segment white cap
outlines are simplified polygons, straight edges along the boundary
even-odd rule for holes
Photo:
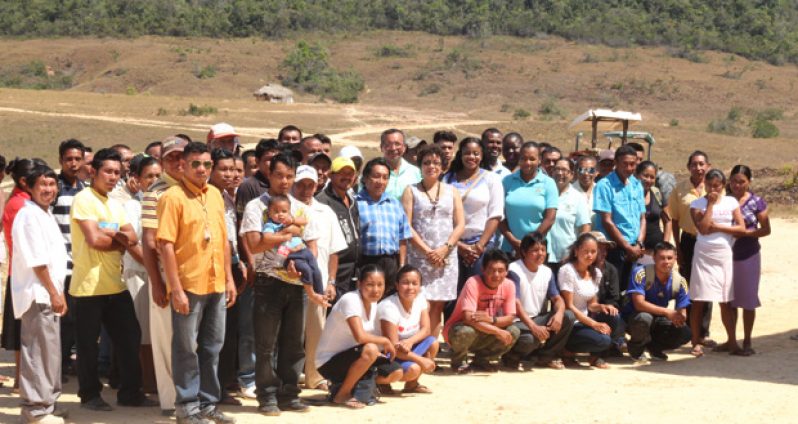
[[[615,150],[613,149],[603,149],[599,154],[599,162],[605,160],[614,160]]]
[[[340,151],[339,152],[339,156],[351,158],[354,157],[358,157],[362,158],[364,157],[360,150],[356,147],[354,146],[348,145],[343,147],[342,147]]]
[[[239,136],[239,134],[235,131],[234,127],[229,124],[225,123],[218,123],[212,126],[208,134],[207,139],[209,141],[216,139],[233,136]]]
[[[303,179],[309,179],[318,184],[318,175],[316,169],[308,165],[302,165],[297,168],[295,181],[297,182]]]

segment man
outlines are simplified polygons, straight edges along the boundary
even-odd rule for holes
[[[489,128],[482,132],[481,140],[485,153],[483,160],[487,167],[502,178],[509,175],[513,173],[502,165],[499,159],[502,153],[502,143],[503,135],[497,128]]]
[[[282,145],[290,145],[292,149],[298,148],[299,144],[303,137],[302,132],[299,128],[293,125],[289,125],[282,127],[278,134],[277,141]]]
[[[84,183],[86,186],[90,185],[91,173],[91,164],[94,155],[91,147],[85,146],[84,150],[83,163],[77,174],[80,181]]]
[[[562,158],[562,154],[559,148],[552,146],[544,148],[541,155],[541,166],[546,174],[547,175],[552,176],[554,171],[554,167],[557,161],[558,161]]]
[[[72,247],[70,227],[70,214],[74,196],[82,190],[85,186],[78,176],[83,163],[85,147],[81,142],[75,139],[70,139],[61,142],[59,146],[59,162],[61,169],[57,181],[58,192],[53,205],[53,215],[60,229],[67,254],[66,271],[63,290],[67,303],[66,313],[61,316],[60,323],[62,370],[65,374],[75,372],[71,359],[72,349],[75,344],[75,331],[74,301],[69,292],[72,274]]]
[[[363,182],[364,188],[358,193],[356,198],[359,217],[361,248],[361,255],[359,259],[359,268],[370,263],[378,264],[385,272],[385,289],[384,296],[390,295],[394,292],[395,279],[398,269],[405,264],[408,239],[412,237],[409,221],[400,202],[386,190],[391,178],[388,164],[384,158],[375,158],[366,163],[363,174]]]
[[[327,184],[329,180],[330,169],[332,164],[331,158],[325,152],[320,152],[310,156],[307,163],[316,170],[318,177],[318,183],[316,189],[318,194]]]
[[[336,215],[338,225],[345,239],[347,247],[337,253],[338,265],[335,281],[335,298],[329,300],[333,303],[344,294],[355,289],[356,271],[360,251],[359,222],[359,214],[356,200],[349,190],[356,178],[356,167],[353,161],[346,157],[337,157],[332,163],[330,170],[330,183],[315,196],[319,202],[330,207]]]
[[[405,188],[409,185],[417,183],[421,180],[420,169],[406,161],[403,157],[406,149],[405,138],[404,133],[397,129],[389,129],[382,133],[380,139],[380,148],[384,158],[384,162],[388,165],[390,178],[387,182],[386,192],[391,197],[397,200],[400,200]]]
[[[687,167],[690,174],[689,178],[677,184],[671,193],[669,201],[674,242],[677,248],[677,259],[680,271],[689,284],[691,280],[692,263],[698,230],[690,214],[690,204],[695,200],[706,195],[704,184],[705,175],[712,167],[707,154],[697,149],[688,158]],[[703,313],[701,339],[705,340],[701,343],[708,347],[712,347],[717,344],[708,337],[712,311],[711,302],[707,302]]]
[[[654,265],[638,266],[633,273],[634,277],[627,292],[630,301],[624,309],[623,314],[627,323],[627,331],[631,337],[628,343],[628,350],[631,357],[640,363],[648,361],[643,350],[648,350],[653,358],[666,361],[669,357],[663,351],[677,348],[691,340],[690,326],[686,325],[687,307],[690,303],[685,279],[674,268],[676,261],[676,248],[668,242],[660,242],[654,249]],[[669,300],[674,300],[675,304],[673,309],[668,309]]]
[[[259,405],[258,411],[265,415],[275,416],[284,411],[305,412],[310,408],[299,399],[299,378],[305,358],[304,345],[304,305],[306,296],[313,302],[326,305],[323,297],[313,292],[312,287],[301,283],[291,261],[275,269],[264,254],[290,239],[290,235],[261,232],[266,221],[264,217],[269,197],[278,195],[288,196],[291,206],[292,222],[303,217],[307,223],[302,230],[292,224],[287,227],[294,227],[311,251],[316,248],[317,228],[313,219],[307,220],[306,206],[288,194],[296,177],[296,161],[287,154],[282,153],[272,158],[269,173],[269,188],[267,192],[247,204],[240,226],[240,233],[253,256],[255,273],[254,294],[257,300],[253,314],[256,354],[256,392]]]
[[[226,123],[218,123],[213,125],[207,135],[207,143],[210,151],[219,148],[230,151],[235,154],[237,154],[240,147],[239,135],[231,125]]]
[[[516,170],[520,156],[520,149],[524,142],[523,136],[516,132],[512,132],[505,135],[502,141],[502,154],[505,160],[503,166],[511,172]]]
[[[516,306],[515,287],[512,281],[507,278],[509,260],[503,252],[497,249],[491,249],[484,253],[481,275],[472,277],[466,283],[458,298],[452,317],[446,322],[443,333],[452,350],[451,363],[452,369],[458,372],[467,372],[471,369],[489,371],[496,370],[491,362],[510,350],[520,336],[520,329],[512,324],[516,315]],[[470,350],[474,355],[474,359],[470,366],[463,364]]]
[[[406,141],[406,150],[403,157],[408,163],[415,165],[417,164],[417,157],[418,153],[423,147],[427,145],[427,141],[415,136],[410,136]]]
[[[593,210],[593,193],[595,185],[595,178],[597,174],[597,162],[595,157],[590,155],[583,155],[578,158],[576,164],[576,177],[572,185],[575,190],[583,194],[587,200],[588,210],[590,210],[591,220],[594,228],[596,226],[595,219],[595,213]]]
[[[250,149],[243,152],[241,156],[245,166],[244,169],[244,177],[248,178],[254,174],[258,169],[258,164],[254,149]]]
[[[162,151],[162,141],[154,141],[150,143],[145,147],[144,153],[150,156],[155,158],[156,160],[160,160]]]
[[[139,190],[135,186],[131,191],[127,186],[129,179],[130,167],[130,163],[133,158],[133,151],[129,146],[122,144],[116,144],[110,148],[116,150],[122,158],[122,170],[121,175],[114,190],[110,193],[110,197],[117,200],[122,204],[132,199],[133,195]]]
[[[302,139],[299,145],[299,151],[302,156],[301,164],[308,164],[309,158],[317,153],[323,152],[322,144],[320,140],[314,136],[307,136]]]
[[[342,251],[347,248],[347,244],[338,222],[336,215],[330,207],[314,199],[317,187],[321,185],[321,181],[313,178],[315,170],[307,166],[299,166],[292,193],[296,199],[308,206],[309,218],[315,221],[319,236],[316,242],[317,253],[316,258],[325,286],[325,297],[328,302],[336,298],[335,282],[338,268],[338,252]],[[316,349],[324,326],[325,318],[325,308],[312,302],[307,305],[305,317],[306,322],[305,333],[305,384],[307,388],[327,391],[329,387],[317,370],[315,360]]]
[[[122,279],[121,264],[123,251],[139,248],[134,228],[127,221],[123,206],[108,196],[121,176],[122,158],[114,149],[102,149],[94,155],[92,163],[92,185],[74,196],[71,212],[70,230],[72,235],[74,267],[70,293],[75,299],[75,312],[78,362],[79,394],[81,407],[98,411],[110,411],[114,409],[99,396],[102,386],[98,377],[98,340],[101,324],[105,327],[113,343],[120,372],[120,386],[117,395],[117,404],[125,406],[153,406],[154,402],[146,398],[141,390],[141,369],[138,355],[141,335],[135,315],[132,299]]]
[[[643,255],[643,242],[645,235],[645,204],[642,184],[633,176],[637,163],[637,156],[635,150],[629,146],[622,146],[615,153],[615,171],[597,183],[594,192],[594,200],[593,209],[598,216],[596,230],[603,232],[608,239],[616,243],[616,247],[608,251],[607,261],[613,264],[619,271],[622,291],[628,286],[632,264]]]
[[[613,170],[615,166],[615,149],[605,149],[599,152],[597,167],[597,172],[598,174],[595,180],[596,183],[606,176],[610,174]]]
[[[339,152],[339,157],[345,157],[351,159],[355,165],[356,169],[356,174],[360,175],[359,174],[361,170],[364,163],[364,157],[361,150],[354,146],[348,145],[341,148]]]
[[[157,389],[162,414],[167,416],[172,414],[176,396],[174,383],[172,377],[172,318],[160,258],[160,254],[156,240],[158,226],[157,203],[167,189],[178,184],[182,177],[181,159],[183,151],[188,142],[182,138],[173,135],[162,141],[162,154],[160,162],[163,171],[159,180],[146,189],[142,197],[142,254],[143,262],[149,278],[151,302],[149,307],[150,319],[150,334]]]
[[[456,150],[457,137],[452,131],[438,131],[434,133],[433,139],[433,143],[439,146],[443,153],[442,164],[444,171],[448,170]]]
[[[631,147],[635,150],[637,157],[637,162],[638,164],[645,160],[645,149],[642,144],[641,144],[637,142],[629,142],[625,144]]]
[[[314,137],[320,140],[322,144],[322,151],[329,157],[331,157],[332,153],[332,142],[330,138],[324,134],[320,133],[316,133],[318,134],[314,134]]]
[[[157,235],[172,311],[173,334],[172,345],[172,362],[176,396],[175,408],[178,423],[203,423],[209,420],[218,423],[234,423],[234,419],[221,413],[216,406],[221,397],[221,389],[217,375],[219,354],[224,341],[225,323],[225,307],[233,306],[237,293],[231,270],[231,254],[226,232],[224,202],[218,189],[207,184],[212,164],[208,145],[192,141],[185,146],[180,160],[183,176],[179,184],[167,189],[158,202],[159,225]]]
[[[66,313],[68,308],[63,292],[67,269],[68,256],[59,227],[49,209],[56,196],[57,190],[56,175],[49,167],[37,166],[27,175],[26,181],[31,197],[17,214],[12,227],[13,251],[11,268],[14,278],[12,291],[5,294],[13,297],[14,318],[21,320],[20,345],[19,384],[22,422],[29,423],[55,424],[64,422],[61,411],[56,412],[55,406],[61,392],[61,364],[59,328],[59,317]]]

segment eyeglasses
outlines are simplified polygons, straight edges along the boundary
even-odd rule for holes
[[[190,166],[194,169],[196,169],[200,167],[201,164],[204,168],[209,169],[212,167],[213,163],[212,161],[204,161],[194,160],[190,162]]]
[[[594,167],[590,167],[592,168],[578,168],[578,173],[581,174],[592,174],[596,173],[596,168]]]

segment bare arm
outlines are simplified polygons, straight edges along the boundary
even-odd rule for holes
[[[53,283],[46,265],[40,265],[33,268],[34,273],[39,281],[40,281],[48,293],[49,295],[53,312],[59,315],[67,313],[68,308],[65,299],[64,294],[56,290],[54,283]],[[10,296],[10,293],[6,294]]]
[[[388,337],[376,336],[365,331],[363,327],[361,318],[357,316],[353,316],[348,318],[347,319],[347,323],[354,338],[357,343],[360,344],[372,343],[382,347],[384,352],[390,354],[392,359],[396,356],[394,345]],[[376,305],[372,305],[372,307],[376,307]]]
[[[673,233],[671,224],[670,211],[669,206],[665,206],[662,210],[660,216],[661,220],[663,229],[664,241],[670,242]]]
[[[399,243],[399,265],[400,267],[406,264],[407,250],[407,240],[401,240]]]
[[[80,230],[82,231],[85,239],[90,248],[100,251],[106,252],[118,250],[122,250],[125,246],[123,246],[116,241],[112,236],[116,231],[100,229],[97,221],[89,220],[78,220]]]
[[[143,228],[142,233],[142,246],[141,244],[143,264],[147,272],[152,288],[152,300],[160,307],[165,307],[168,303],[166,296],[166,290],[165,283],[162,279],[160,269],[158,265],[158,250],[156,242],[156,229],[147,228]]]
[[[679,311],[655,305],[645,300],[644,294],[634,293],[631,297],[633,305],[638,312],[645,312],[657,316],[661,316],[670,319],[675,325],[680,327],[684,325],[685,323],[686,314],[684,309],[679,310]]]
[[[276,248],[281,244],[290,240],[294,236],[288,233],[263,233],[256,231],[253,231],[245,233],[245,239],[251,253],[252,255]]]
[[[410,186],[407,186],[402,195],[401,202],[409,223],[411,224],[410,227],[412,236],[410,242],[423,253],[427,253],[433,249],[426,244],[423,239],[412,226],[413,218],[413,198]]]
[[[536,231],[540,233],[545,236],[551,228],[555,220],[556,214],[556,208],[549,208],[545,210],[543,219],[538,227]]]

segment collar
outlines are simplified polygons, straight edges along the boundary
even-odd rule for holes
[[[169,187],[179,184],[179,179],[176,179],[171,176],[167,173],[163,172],[161,176],[161,178]]]
[[[208,192],[208,186],[207,184],[201,188],[198,187],[189,181],[187,178],[183,177],[181,183],[187,190],[196,196],[200,196]]]
[[[92,187],[90,186],[89,188],[93,194],[99,198],[104,201],[107,201],[108,199],[108,193],[105,194],[107,195],[103,195],[96,190]]]
[[[521,175],[521,171],[520,169],[515,172],[511,175],[520,182],[525,185],[531,185],[543,181],[543,178],[547,176],[543,173],[543,169],[539,168],[535,176],[531,180],[527,182],[522,179]]]
[[[10,198],[13,197],[17,196],[22,198],[26,200],[30,200],[31,198],[30,194],[23,190],[15,186],[12,191],[10,197]]]
[[[656,270],[655,273],[655,283],[658,282],[664,290],[665,287],[667,287],[668,283],[672,283],[673,276],[673,272],[672,270],[667,279],[664,283],[656,276]]]
[[[363,200],[371,204],[379,204],[390,200],[390,196],[388,195],[386,190],[378,200],[374,200],[364,187],[357,195],[357,200]]]
[[[407,170],[409,166],[413,166],[403,158],[400,158],[400,163],[399,167],[395,173],[393,169],[389,169],[390,173],[398,175],[402,173],[406,170]]]
[[[251,176],[253,177],[262,183],[266,185],[269,185],[269,181],[267,177],[260,172],[260,170],[258,170]]]
[[[81,180],[76,177],[74,181],[74,185],[70,184],[69,182],[64,176],[63,172],[59,172],[58,176],[58,180],[62,181],[64,187],[75,188],[80,189],[84,188],[84,184]]]

